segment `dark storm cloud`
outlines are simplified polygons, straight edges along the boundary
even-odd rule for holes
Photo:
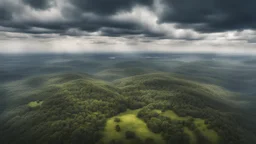
[[[151,27],[137,21],[124,18],[118,19],[114,19],[111,17],[122,12],[130,12],[134,6],[145,6],[150,10],[156,12],[154,8],[154,0],[58,0],[58,3],[65,2],[72,6],[57,5],[57,0],[4,0],[0,2],[0,26],[3,27],[0,31],[36,34],[53,34],[77,36],[81,36],[87,33],[94,32],[100,32],[101,35],[114,37],[132,35],[140,35],[157,39],[168,38],[172,39],[197,40],[204,39],[195,37],[189,34],[181,34],[185,36],[172,36],[172,32],[168,37],[166,31],[156,28],[151,31]],[[161,1],[165,8],[157,7],[163,10],[163,14],[157,14],[159,23],[157,25],[164,23],[175,23],[177,28],[182,28],[193,29],[199,32],[209,33],[223,31],[235,30],[252,29],[256,29],[256,10],[254,7],[256,4],[256,0],[174,0],[161,0]],[[61,13],[65,20],[59,19],[49,20],[39,16],[39,20],[32,16],[28,17],[28,6],[37,12],[50,11],[49,8],[54,8]],[[149,21],[152,17],[148,17]]]
[[[115,36],[130,35],[138,35],[142,33],[144,32],[142,30],[138,30],[134,29],[135,30],[130,29],[126,29],[114,28],[102,28],[101,31],[102,31],[104,36]]]
[[[160,18],[160,22],[173,22],[178,23],[177,27],[193,28],[198,31],[205,32],[209,32],[224,31],[240,29],[256,29],[256,8],[255,10],[256,0],[164,0],[163,4],[167,7],[163,14]]]
[[[9,12],[6,8],[2,7],[0,7],[0,20],[8,20],[12,18],[12,16],[11,12]]]
[[[139,27],[137,23],[132,21],[120,20],[115,20],[109,17],[119,11],[130,10],[133,6],[138,5],[151,5],[153,0],[148,1],[144,2],[143,0],[129,0],[125,1],[113,0],[109,0],[107,3],[105,0],[92,2],[91,0],[84,1],[72,0],[68,0],[68,2],[76,7],[71,8],[63,7],[56,7],[61,13],[65,18],[65,21],[57,19],[53,21],[50,21],[46,19],[42,20],[38,20],[32,17],[27,17],[25,21],[21,20],[16,21],[12,19],[13,12],[16,16],[16,18],[27,15],[25,12],[25,8],[24,5],[28,5],[33,8],[37,10],[41,10],[50,11],[46,9],[49,8],[53,2],[57,3],[56,1],[50,0],[20,0],[24,2],[17,5],[12,1],[4,0],[4,3],[0,2],[0,19],[4,19],[0,22],[0,26],[5,27],[7,32],[14,32],[35,34],[46,33],[55,33],[63,35],[81,36],[81,32],[71,32],[67,30],[74,28],[83,31],[90,32],[94,32],[102,30],[102,35],[117,36],[127,35],[130,34],[140,34],[144,32],[141,30],[138,32]],[[40,28],[47,29],[47,31],[41,31],[35,30],[32,28]],[[90,12],[92,14],[86,17],[82,14]],[[110,29],[118,29],[118,32],[112,30]]]
[[[52,5],[54,1],[52,0],[22,0],[25,4],[30,5],[32,7],[36,9],[46,9],[50,7],[52,6],[50,5]]]
[[[115,12],[124,11],[129,11],[135,5],[141,5],[150,6],[153,4],[153,0],[70,0],[72,4],[83,11],[91,12],[94,13],[102,15],[111,15],[117,13]]]
[[[41,22],[33,21],[21,23],[17,23],[10,21],[4,22],[0,22],[1,25],[8,28],[14,28],[10,30],[5,30],[11,32],[29,33],[33,34],[48,33],[58,33],[62,35],[82,36],[81,35],[81,33],[77,33],[77,32],[74,33],[66,32],[70,29],[75,28],[80,30],[81,31],[91,32],[102,31],[103,35],[110,36],[119,36],[131,34],[140,34],[144,32],[141,30],[135,30],[139,27],[138,26],[137,24],[133,22],[119,21],[113,20],[106,18],[102,17],[97,19],[93,18],[83,18],[81,17],[77,19],[79,20],[64,22],[59,21],[53,22]],[[45,31],[39,31],[32,28],[43,28],[47,30]]]

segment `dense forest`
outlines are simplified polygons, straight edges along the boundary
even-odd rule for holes
[[[192,55],[201,58],[194,60],[186,60],[190,55],[156,55],[149,54],[122,58],[122,55],[109,59],[110,55],[63,55],[13,56],[2,57],[0,76],[0,142],[4,144],[26,144],[30,143],[47,144],[134,144],[249,144],[256,143],[255,110],[255,93],[256,79],[255,75],[256,67],[251,63],[252,59],[241,57],[210,56],[200,55]],[[15,62],[14,58],[19,59],[19,65]]]

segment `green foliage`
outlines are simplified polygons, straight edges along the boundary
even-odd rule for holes
[[[125,134],[126,139],[132,139],[136,138],[136,134],[132,131],[126,131]]]
[[[118,125],[116,125],[115,129],[118,133],[119,132],[121,131],[121,127]]]
[[[18,114],[20,115],[8,115],[1,123],[0,130],[1,128],[1,135],[0,140],[4,143],[11,143],[24,142],[28,140],[40,143],[77,143],[75,144],[84,143],[95,143],[102,137],[101,132],[103,129],[107,118],[126,110],[125,98],[112,89],[111,86],[100,81],[87,79],[81,79],[77,80],[70,80],[64,83],[60,83],[60,85],[47,92],[44,88],[36,93],[31,95],[35,99],[35,95],[43,99],[43,101],[33,101],[28,104],[28,107],[37,107],[41,105],[40,109],[36,109],[32,111],[29,109],[24,108],[24,112]],[[55,81],[55,77],[48,80],[51,81]]]
[[[117,117],[113,120],[118,123],[119,122],[121,121],[120,118]]]
[[[230,93],[220,89],[224,92],[216,92],[212,89],[202,84],[174,77],[173,75],[162,73],[157,73],[131,77],[118,80],[113,83],[117,84],[122,89],[123,95],[129,95],[129,108],[134,109],[144,107],[142,111],[139,112],[138,117],[144,120],[152,131],[156,132],[164,132],[164,137],[167,142],[173,142],[188,143],[189,139],[189,132],[184,133],[184,126],[189,128],[192,131],[194,131],[193,137],[191,141],[193,142],[196,136],[197,143],[242,143],[242,137],[237,121],[231,118],[232,114],[224,111],[231,111],[233,106]],[[171,109],[177,114],[174,118],[174,121],[170,122],[161,116],[158,111],[154,111],[154,109],[159,109],[168,113],[166,110]],[[168,123],[174,123],[175,127],[170,130],[164,131],[162,126],[154,119],[150,119],[154,117],[164,122],[165,128]],[[204,122],[199,119],[204,119],[207,120],[207,128]],[[200,118],[193,120],[189,120],[188,117]],[[223,98],[220,101],[220,94]],[[216,131],[220,137],[219,139],[216,133]],[[180,122],[185,120],[187,122]],[[168,134],[169,131],[172,135]],[[173,136],[174,134],[178,136]]]
[[[40,107],[43,103],[43,101],[34,101],[32,102],[31,102],[27,105],[31,108],[33,108]]]
[[[148,137],[153,138],[155,142],[159,144],[163,144],[165,143],[160,134],[156,134],[150,131],[150,129],[146,126],[148,125],[136,116],[140,110],[140,109],[137,110],[129,110],[125,112],[111,118],[107,120],[105,128],[104,127],[103,137],[100,142],[105,143],[114,142],[112,141],[118,142],[122,142],[125,144],[140,144],[145,141]],[[136,139],[135,137],[131,139],[130,138],[126,139],[126,133],[127,131],[134,132],[136,136]],[[120,118],[121,121],[117,124],[120,126],[121,130],[122,131],[116,131],[116,129],[117,123],[114,121],[116,117]]]
[[[127,68],[119,68],[107,69],[100,72],[96,74],[95,75],[100,78],[102,79],[111,81],[114,80],[127,77],[130,76],[140,75],[149,73],[158,72],[155,70],[147,68],[135,67],[129,67]]]
[[[2,85],[7,91],[4,91],[5,101],[9,100],[12,105],[6,105],[0,120],[0,141],[5,144],[26,143],[30,142],[37,143],[52,143],[56,144],[67,143],[77,144],[84,143],[122,143],[126,144],[133,143],[137,144],[144,143],[148,144],[153,143],[162,144],[166,143],[193,144],[197,143],[200,144],[245,144],[247,138],[245,135],[247,130],[242,127],[237,119],[240,116],[234,115],[238,112],[233,108],[237,106],[235,94],[218,86],[186,80],[175,74],[163,73],[152,73],[160,70],[158,68],[153,70],[154,66],[147,69],[144,62],[139,63],[135,62],[122,62],[113,66],[115,69],[103,70],[95,75],[103,79],[111,80],[119,78],[124,78],[116,80],[112,83],[103,81],[84,73],[64,73],[35,76],[18,81],[10,82]],[[93,63],[80,62],[79,64],[93,67]],[[118,77],[111,78],[107,77],[113,73]],[[72,61],[69,65],[75,65]],[[103,65],[99,64],[97,68]],[[184,69],[180,67],[179,70]]]

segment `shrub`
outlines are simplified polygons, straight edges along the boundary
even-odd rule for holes
[[[150,138],[146,138],[145,143],[146,144],[154,144],[154,139]]]
[[[136,138],[136,134],[134,132],[130,131],[126,131],[125,133],[126,139],[132,139]]]
[[[115,118],[114,121],[118,123],[119,122],[121,121],[120,118]]]
[[[118,125],[116,125],[115,128],[116,131],[119,132],[121,131],[121,127]]]

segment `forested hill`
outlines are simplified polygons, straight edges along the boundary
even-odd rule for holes
[[[118,79],[114,81],[108,82],[99,79],[99,75],[93,76],[83,73],[70,73],[48,74],[30,77],[22,80],[5,83],[2,87],[6,89],[6,93],[2,93],[8,102],[0,118],[0,140],[2,144],[31,143],[65,144],[104,143],[110,144],[123,143],[146,143],[209,144],[247,144],[256,142],[251,131],[245,129],[239,121],[242,114],[237,112],[236,107],[242,104],[236,100],[237,94],[224,89],[218,86],[191,81],[186,80],[169,73],[160,73],[155,71],[146,75],[144,70],[140,75]]]

